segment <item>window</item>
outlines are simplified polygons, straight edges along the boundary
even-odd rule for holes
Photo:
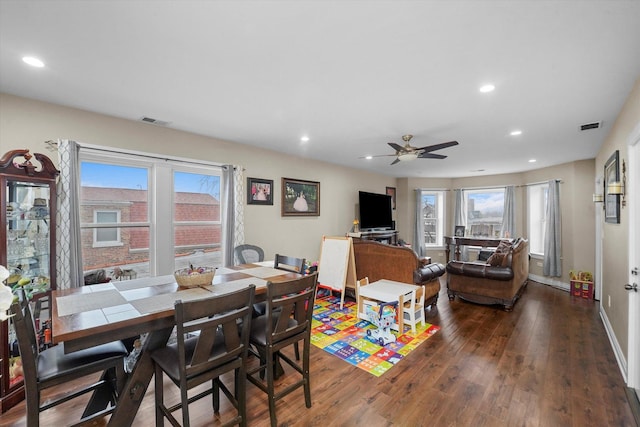
[[[465,234],[468,236],[487,238],[500,238],[503,219],[504,205],[504,189],[479,190],[465,190],[464,193],[467,209],[467,222]]]
[[[444,232],[444,191],[422,190],[421,198],[422,202],[421,210],[422,214],[424,231],[424,243],[425,247],[440,247],[444,246],[443,238]]]
[[[541,184],[529,185],[527,188],[528,210],[528,225],[530,253],[544,256],[544,236],[546,224],[546,215],[548,195],[548,183]]]
[[[171,274],[176,270],[190,264],[215,267],[222,266],[222,229],[220,192],[223,172],[220,167],[140,156],[100,152],[89,149],[82,149],[80,155],[80,209],[83,268],[85,272],[104,268],[112,278],[121,278],[120,272],[131,273],[124,277],[142,277]]]
[[[103,226],[99,228],[94,228],[94,247],[103,246],[111,246],[120,245],[120,230],[118,227],[108,228]],[[94,213],[94,223],[96,224],[118,224],[120,221],[120,211],[95,210]]]

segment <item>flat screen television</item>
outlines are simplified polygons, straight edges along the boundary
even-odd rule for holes
[[[360,191],[359,196],[360,229],[364,231],[383,230],[393,229],[391,196],[383,194],[379,194]]]

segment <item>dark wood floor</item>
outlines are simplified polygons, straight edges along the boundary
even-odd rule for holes
[[[450,303],[442,289],[437,311],[428,316],[428,322],[441,326],[441,330],[379,379],[312,346],[312,409],[306,409],[301,391],[295,392],[277,404],[278,421],[283,426],[528,426],[636,426],[634,418],[625,394],[625,385],[593,301],[572,298],[565,292],[531,282],[511,314],[494,308],[457,301]],[[249,384],[249,426],[268,425],[269,416],[265,396],[254,386]],[[77,418],[80,405],[58,408],[41,414],[41,426],[62,426]],[[213,415],[209,399],[190,405],[193,426],[218,425],[218,417]],[[151,386],[136,419],[135,426],[154,425],[153,385]],[[25,425],[25,408],[23,402],[0,417],[1,426]],[[175,387],[167,383],[165,395],[177,397]],[[226,405],[220,415],[223,419],[231,413]]]

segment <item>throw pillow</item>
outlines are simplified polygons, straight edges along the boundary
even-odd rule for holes
[[[511,247],[511,243],[509,241],[503,240],[502,240],[496,248],[496,253],[504,253],[508,252]]]
[[[486,262],[491,266],[502,266],[503,262],[507,256],[507,253],[503,253],[496,250],[489,258]]]

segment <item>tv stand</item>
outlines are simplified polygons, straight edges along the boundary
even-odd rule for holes
[[[381,230],[379,231],[368,231],[356,232],[348,233],[349,236],[355,239],[366,240],[372,240],[392,245],[397,245],[398,237],[398,230]]]

